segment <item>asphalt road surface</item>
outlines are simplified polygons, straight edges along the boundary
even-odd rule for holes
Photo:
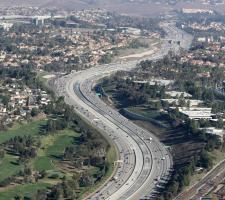
[[[124,200],[151,199],[158,194],[159,189],[162,189],[169,179],[173,166],[171,155],[165,146],[151,133],[139,127],[121,115],[102,101],[93,91],[96,81],[120,70],[130,70],[136,67],[141,59],[133,61],[116,63],[98,66],[82,71],[72,73],[59,79],[55,80],[55,84],[58,95],[65,96],[66,103],[73,105],[76,112],[95,127],[102,131],[103,134],[112,141],[116,148],[119,156],[115,172],[112,179],[107,181],[100,189],[86,198],[94,200],[100,199],[117,200]],[[162,26],[168,34],[160,50],[149,58],[152,60],[160,59],[171,50],[178,52],[181,47],[187,49],[192,41],[192,37],[180,30],[170,23],[164,23]],[[181,41],[181,45],[177,45],[177,41]]]

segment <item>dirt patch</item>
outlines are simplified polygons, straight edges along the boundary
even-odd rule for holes
[[[66,172],[73,173],[80,173],[84,171],[81,169],[79,169],[72,165],[71,162],[67,161],[60,161],[55,163],[59,169],[60,168],[62,171]]]
[[[38,114],[37,116],[33,117],[33,120],[36,121],[46,119],[46,114],[42,113]]]
[[[0,187],[0,192],[3,192],[9,189],[13,189],[15,187],[19,185],[20,184],[13,183],[4,187]]]
[[[132,54],[127,56],[119,57],[121,59],[125,59],[136,58],[140,58],[151,55],[156,52],[154,51],[156,50],[148,50],[140,53]]]

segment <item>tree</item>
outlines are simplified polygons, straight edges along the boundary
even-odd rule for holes
[[[23,200],[23,196],[21,194],[17,194],[14,198],[16,200]]]
[[[0,94],[0,98],[2,102],[5,106],[9,106],[8,105],[10,98],[9,96],[1,95]]]
[[[63,198],[61,198],[62,196],[62,190],[60,184],[59,184],[55,186],[50,190],[52,191],[48,194],[48,198],[47,199],[59,200]]]
[[[45,170],[43,170],[39,173],[42,179],[43,178],[44,178],[47,174]]]
[[[99,61],[100,64],[105,64],[110,63],[112,59],[112,55],[108,53],[104,55],[103,55],[101,59]]]
[[[4,158],[5,154],[5,153],[4,149],[0,149],[0,161]]]
[[[29,176],[30,174],[31,176],[32,172],[31,168],[30,168],[26,166],[24,170],[24,174]]]
[[[193,134],[198,132],[198,129],[199,125],[197,121],[193,120],[189,120],[189,128],[191,133],[193,133]]]
[[[222,129],[224,125],[223,119],[221,118],[219,118],[216,124],[216,128],[218,128]]]
[[[186,105],[189,109],[191,104],[191,103],[189,99],[188,99],[186,103]]]
[[[200,166],[207,169],[212,167],[213,164],[211,156],[206,152],[208,151],[203,150],[200,156],[199,163]]]
[[[162,107],[161,103],[162,102],[158,101],[157,102],[156,101],[154,105],[156,110],[160,110]]]
[[[94,183],[94,179],[87,173],[82,173],[81,178],[80,176],[79,183],[80,187],[85,187],[92,186]]]
[[[47,198],[47,190],[45,189],[41,189],[37,191],[36,200],[46,200]]]
[[[46,126],[46,130],[50,132],[57,130],[56,129],[56,125],[57,127],[55,120],[50,119],[50,121],[49,119]]]
[[[31,116],[34,117],[38,115],[39,114],[39,110],[36,108],[32,108],[31,112]]]

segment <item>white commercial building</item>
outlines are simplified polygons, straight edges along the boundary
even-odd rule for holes
[[[192,97],[192,95],[188,93],[184,92],[176,91],[168,91],[164,93],[166,93],[166,94],[174,98],[176,97],[180,97],[182,94],[184,98],[188,98]]]
[[[195,100],[189,99],[191,100],[186,100],[186,102],[189,101],[190,103],[190,107],[195,107],[203,103],[203,101],[199,100]],[[179,104],[179,99],[162,99],[162,101],[167,102],[170,104],[180,105]]]
[[[225,130],[223,129],[217,129],[214,127],[209,127],[205,128],[201,128],[201,130],[203,130],[207,133],[216,135],[220,137],[222,140],[224,138],[225,134]]]
[[[175,82],[174,80],[160,79],[152,79],[150,80],[135,80],[132,82],[136,83],[145,84],[149,83],[147,84],[152,85],[166,86],[171,85]]]
[[[183,13],[188,14],[192,14],[203,13],[207,13],[211,14],[215,13],[211,10],[207,9],[202,9],[188,8],[183,8],[182,11]]]
[[[212,119],[213,113],[212,115],[212,110],[211,108],[201,107],[190,107],[192,108],[184,107],[179,107],[179,112],[187,116],[188,118],[193,119]]]
[[[0,22],[0,28],[1,26],[4,30],[8,31],[13,25],[13,23]]]

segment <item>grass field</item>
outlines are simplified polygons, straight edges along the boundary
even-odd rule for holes
[[[17,164],[13,164],[17,161],[18,158],[17,157],[12,155],[6,154],[4,158],[0,164],[0,181],[4,180],[6,178],[15,174],[21,170],[22,166]]]
[[[3,143],[12,138],[16,136],[35,135],[39,136],[41,141],[41,148],[38,150],[36,158],[27,163],[32,169],[40,171],[45,170],[51,174],[55,173],[62,174],[60,170],[54,163],[58,157],[62,155],[65,148],[73,144],[74,140],[79,134],[71,130],[64,130],[52,135],[42,136],[44,135],[38,135],[39,133],[40,127],[46,124],[46,120],[40,120],[38,121],[34,121],[27,124],[17,124],[8,130],[0,133],[0,143]],[[42,182],[35,184],[29,184],[14,186],[10,189],[6,188],[0,188],[0,200],[2,199],[6,200],[11,199],[17,194],[21,194],[26,196],[30,196],[38,189],[45,188],[55,181],[53,180],[44,179]],[[24,164],[17,164],[18,156],[11,155],[6,153],[4,158],[0,164],[0,181],[1,181],[15,174],[17,174],[20,170],[24,168]]]
[[[57,159],[59,157],[62,155],[65,148],[73,144],[75,137],[79,136],[77,135],[79,134],[71,130],[64,130],[54,135],[50,135],[45,137],[43,137],[41,141],[42,145],[38,152],[38,154],[34,162],[34,169],[39,171],[46,170],[57,170],[56,164],[55,166],[54,163]]]
[[[78,134],[76,132],[69,130],[64,130],[56,137],[53,145],[48,148],[46,153],[49,157],[54,156],[54,157],[58,157],[62,155],[65,148],[71,146],[74,142],[76,136],[77,138]]]
[[[17,124],[15,125],[11,128],[6,131],[1,131],[0,134],[0,144],[1,144],[12,138],[16,136],[34,135],[37,135],[39,132],[41,126],[45,125],[47,121],[45,120],[36,120],[38,121],[33,121],[27,124],[28,123],[21,124]]]
[[[14,198],[16,195],[20,195],[28,197],[32,197],[37,191],[37,190],[46,188],[51,186],[50,184],[46,183],[39,182],[39,183],[32,184],[20,185],[8,189],[3,192],[0,193],[0,200],[14,200]]]
[[[30,124],[17,124],[15,125],[11,128],[6,131],[1,131],[0,134],[0,144],[1,144],[16,136],[32,135],[36,135],[40,132],[39,131],[40,126],[47,124],[45,120],[37,120],[39,121],[35,121],[28,123]],[[17,173],[23,168],[23,165],[18,165],[17,163],[18,157],[13,155],[7,154],[6,153],[4,158],[0,163],[0,181],[4,180],[4,179]]]
[[[27,124],[17,124],[11,128],[6,131],[0,133],[0,144],[1,144],[12,138],[16,136],[21,136],[30,135],[38,137],[40,139],[41,145],[37,152],[37,156],[33,159],[29,160],[26,164],[34,171],[46,171],[47,176],[36,183],[29,183],[21,185],[10,185],[4,188],[0,188],[0,200],[7,200],[14,199],[15,196],[18,195],[29,197],[33,196],[37,191],[39,189],[43,189],[54,185],[62,181],[61,179],[65,176],[65,177],[70,178],[72,177],[72,173],[66,169],[61,166],[60,159],[64,152],[65,148],[75,144],[75,140],[80,134],[72,130],[68,129],[63,130],[50,135],[40,135],[39,132],[41,127],[46,124],[47,120],[37,120],[39,121],[34,121]],[[24,164],[18,164],[18,156],[11,155],[6,152],[4,159],[0,163],[0,182],[7,178],[11,176],[15,175],[24,168]],[[116,151],[112,146],[107,153],[107,159],[109,164],[107,173],[105,177],[93,187],[89,188],[82,188],[80,192],[80,196],[88,194],[92,192],[100,186],[112,173],[114,169],[114,162],[116,159]],[[88,170],[92,175],[97,174],[99,169],[91,166]]]

